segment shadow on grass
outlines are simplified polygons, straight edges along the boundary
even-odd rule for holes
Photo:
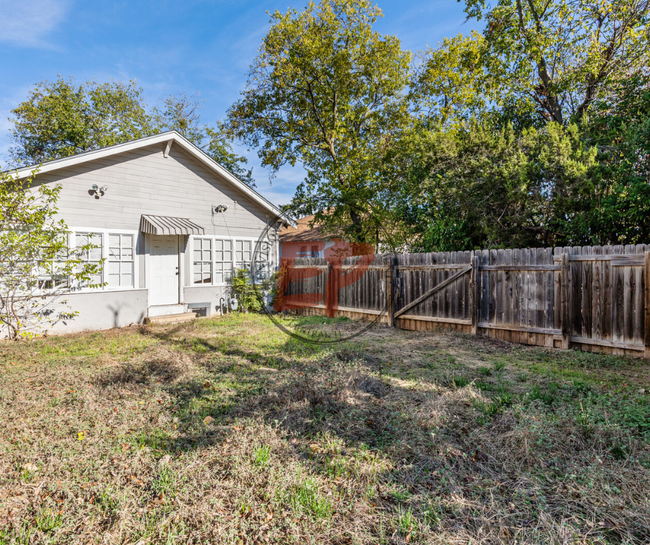
[[[586,497],[565,506],[555,497],[566,475],[575,470],[576,461],[617,447],[593,436],[588,426],[568,424],[566,443],[552,448],[551,441],[566,441],[550,432],[536,436],[520,429],[516,415],[504,413],[513,401],[500,405],[476,395],[471,383],[431,381],[428,392],[408,387],[381,374],[382,362],[355,344],[342,344],[338,349],[291,340],[267,354],[262,348],[245,349],[218,337],[204,338],[189,326],[183,324],[163,332],[142,328],[142,334],[152,336],[165,346],[194,355],[194,363],[205,372],[185,378],[183,370],[165,360],[150,360],[135,368],[124,367],[101,377],[99,386],[157,382],[172,401],[170,411],[178,421],[178,433],[170,437],[142,436],[142,441],[162,454],[198,450],[223,442],[243,419],[260,420],[286,434],[288,447],[315,473],[332,477],[339,471],[355,471],[337,468],[343,454],[350,459],[376,456],[382,463],[376,472],[354,474],[356,486],[372,487],[380,503],[390,511],[409,509],[424,523],[438,525],[443,519],[472,529],[475,535],[481,535],[481,525],[510,528],[509,533],[534,532],[543,513],[552,513],[559,520],[570,516],[590,520],[597,514],[604,522],[598,533],[608,542],[642,542],[650,537],[642,517],[608,513],[607,506],[590,505]],[[339,451],[312,447],[326,437],[334,438],[342,445]],[[536,445],[539,453],[528,453],[528,441],[545,439],[549,443]],[[485,514],[494,512],[493,502],[497,501],[498,521],[491,524]],[[597,467],[596,462],[583,461],[587,474]],[[529,399],[529,403],[545,403],[542,395]],[[540,454],[546,450],[556,455],[545,460]],[[571,455],[563,456],[563,448],[573,448]],[[437,423],[430,415],[440,413]],[[306,354],[314,358],[301,361]]]
[[[142,364],[137,366],[131,365],[124,365],[101,375],[96,382],[100,387],[107,387],[115,385],[138,384],[151,384],[156,382],[171,383],[184,373],[179,367],[170,365],[168,360],[162,359],[153,359],[147,361]]]

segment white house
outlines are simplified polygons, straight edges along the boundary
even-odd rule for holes
[[[280,210],[175,131],[173,131],[49,162],[39,166],[20,169],[17,176],[28,177],[36,170],[35,184],[60,184],[62,188],[58,203],[59,215],[71,230],[70,245],[84,245],[89,239],[100,248],[86,256],[90,262],[105,258],[102,276],[96,284],[106,284],[101,288],[72,291],[65,296],[69,306],[80,313],[75,320],[55,326],[55,331],[72,331],[117,327],[142,322],[148,317],[179,315],[196,310],[208,315],[223,311],[226,295],[226,277],[234,268],[249,267],[258,240],[266,231],[272,235],[260,254],[272,268],[278,262],[277,229],[292,222],[284,217]]]

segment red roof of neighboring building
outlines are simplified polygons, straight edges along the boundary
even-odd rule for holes
[[[330,235],[326,235],[320,226],[315,226],[311,229],[310,224],[314,219],[315,215],[311,215],[297,220],[297,228],[291,227],[285,227],[280,230],[279,237],[281,242],[305,242],[320,241],[332,238]]]

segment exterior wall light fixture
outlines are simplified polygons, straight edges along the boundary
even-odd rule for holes
[[[91,191],[94,195],[96,199],[98,199],[104,196],[108,189],[107,185],[100,187],[96,184],[95,183],[92,187]]]

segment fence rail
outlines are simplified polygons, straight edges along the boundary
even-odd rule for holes
[[[317,312],[368,319],[380,319],[401,329],[422,330],[445,327],[469,333],[492,336],[506,341],[560,348],[574,347],[607,353],[643,355],[650,359],[650,245],[567,247],[365,256],[326,261],[322,258],[283,260],[283,308],[310,308]]]

